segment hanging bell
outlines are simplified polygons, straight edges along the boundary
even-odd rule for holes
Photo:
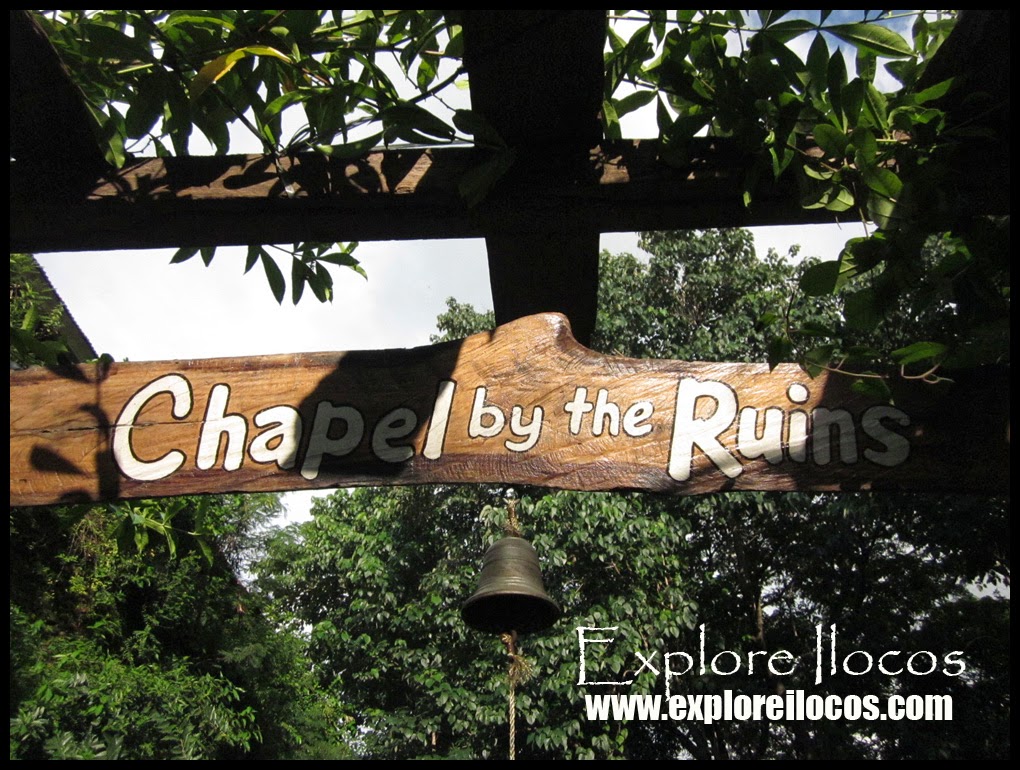
[[[561,611],[544,589],[537,552],[526,538],[507,536],[494,543],[484,555],[478,590],[462,605],[461,616],[468,625],[479,630],[497,633],[514,631],[525,633],[542,630],[549,627],[559,618]]]

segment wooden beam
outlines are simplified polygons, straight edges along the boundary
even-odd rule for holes
[[[463,12],[464,63],[470,77],[472,109],[487,119],[507,144],[513,147],[546,147],[551,143],[584,151],[600,142],[602,133],[598,115],[601,109],[604,75],[603,51],[607,34],[607,12],[603,10],[517,10],[513,11],[469,10]]]
[[[597,313],[599,234],[595,229],[584,232],[487,236],[486,243],[490,280],[496,324],[508,323],[520,317],[546,312],[560,312],[569,319],[576,338],[583,344],[589,344],[594,331]]]
[[[85,103],[82,93],[71,79],[63,63],[43,30],[26,10],[12,10],[9,17],[10,93],[9,109],[10,131],[10,156],[34,177],[54,175],[64,187],[76,189],[82,184],[88,185],[107,165],[93,129],[97,125]]]
[[[308,489],[371,484],[446,483],[514,483],[584,490],[634,489],[682,495],[723,490],[814,490],[917,489],[1000,493],[1009,491],[1009,372],[983,372],[938,386],[894,380],[895,405],[871,401],[852,391],[852,377],[830,373],[811,379],[798,367],[624,359],[595,353],[576,343],[563,316],[541,314],[456,342],[409,350],[80,366],[53,370],[36,368],[10,374],[10,503],[28,505],[211,492]]]
[[[515,154],[515,163],[506,177],[497,183],[494,197],[530,179],[557,173],[584,175],[589,157],[589,148],[602,140],[600,121],[604,75],[603,51],[607,33],[607,11],[597,10],[463,11],[464,63],[470,77],[472,109],[489,122]],[[507,234],[503,222],[485,236],[496,322],[502,324],[532,313],[555,311],[568,316],[578,340],[587,345],[594,329],[597,310],[599,229],[590,223],[560,221],[567,232],[532,233],[525,229]],[[564,209],[553,202],[548,213],[558,218]]]
[[[742,204],[743,175],[750,161],[725,140],[694,140],[691,165],[675,169],[659,161],[657,141],[617,141],[591,151],[584,170],[554,168],[532,171],[471,209],[462,199],[457,186],[465,173],[486,159],[485,151],[470,148],[400,149],[371,152],[348,161],[310,153],[281,158],[279,167],[262,155],[151,159],[132,163],[109,178],[96,178],[85,192],[63,190],[15,164],[11,164],[10,249],[35,252],[278,243],[300,240],[389,240],[476,237],[499,232],[610,232],[832,222],[831,212],[800,209],[793,180],[761,186],[750,209]]]

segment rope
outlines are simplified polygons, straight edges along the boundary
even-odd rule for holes
[[[501,634],[500,639],[505,645],[510,662],[508,673],[509,692],[508,697],[509,741],[509,759],[514,760],[516,753],[516,687],[530,679],[534,672],[534,665],[524,657],[517,646],[517,631]]]
[[[507,523],[505,529],[507,535],[515,537],[522,537],[522,532],[517,515],[517,505],[518,501],[516,497],[508,497],[507,501],[508,515]]]
[[[509,734],[509,760],[515,760],[516,756],[516,713],[515,688],[512,677],[510,681],[508,702]]]

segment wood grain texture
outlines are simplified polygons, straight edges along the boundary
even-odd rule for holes
[[[679,494],[727,490],[852,490],[876,488],[1008,492],[1008,374],[983,372],[972,382],[943,387],[920,386],[898,392],[895,406],[873,403],[852,393],[848,376],[808,377],[796,366],[783,364],[770,373],[765,365],[621,359],[597,354],[576,343],[562,315],[534,315],[459,342],[409,350],[288,355],[266,357],[82,366],[58,371],[39,368],[10,373],[11,505],[233,491],[286,490],[358,485],[466,482],[517,483],[586,490],[634,489]]]
[[[587,151],[582,163],[560,164],[557,146],[531,151],[536,157],[520,162],[483,202],[472,208],[462,199],[458,186],[465,174],[490,158],[486,151],[465,147],[411,148],[373,151],[349,160],[310,152],[281,157],[278,167],[267,155],[183,157],[135,161],[106,176],[96,176],[83,190],[19,163],[10,164],[10,248],[31,252],[279,243],[304,240],[389,240],[479,237],[492,233],[609,232],[831,222],[832,213],[800,208],[795,179],[761,185],[749,209],[742,202],[744,178],[753,159],[724,139],[694,139],[689,166],[675,169],[659,160],[657,141],[615,141]]]

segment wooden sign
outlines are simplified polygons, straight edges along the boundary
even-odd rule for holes
[[[887,404],[869,401],[851,391],[852,378],[834,374],[810,379],[798,366],[692,363],[607,357],[578,345],[561,315],[545,314],[526,318],[462,341],[409,350],[80,366],[64,370],[37,368],[11,373],[10,410],[11,460],[10,503],[19,505],[230,491],[288,490],[359,485],[467,482],[529,484],[583,490],[631,489],[680,494],[727,490],[854,490],[876,488],[1008,492],[1008,378],[935,386],[919,384]]]

